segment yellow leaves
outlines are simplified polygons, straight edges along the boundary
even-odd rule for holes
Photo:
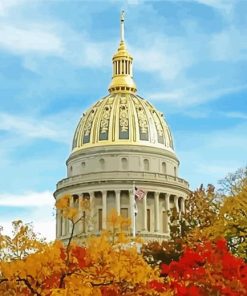
[[[63,217],[69,220],[74,224],[78,223],[78,222],[83,220],[86,221],[90,221],[90,217],[88,215],[90,211],[90,201],[87,199],[80,198],[78,197],[75,202],[73,196],[67,194],[62,197],[58,200],[56,202],[56,207],[60,212]],[[84,214],[86,215],[82,215],[82,212],[86,213]]]
[[[66,209],[68,208],[70,204],[71,196],[69,195],[64,195],[63,197],[56,201],[56,205],[55,203],[57,209],[62,210]]]
[[[13,229],[12,233],[12,237],[8,236],[5,236],[0,233],[0,251],[3,250],[1,253],[0,259],[5,260],[16,259],[20,259],[24,258],[29,254],[41,250],[46,244],[44,239],[38,238],[34,232],[31,224],[24,224],[19,220],[12,222]]]
[[[132,221],[128,218],[123,217],[119,215],[115,209],[112,209],[108,215],[107,220],[108,225],[108,229],[112,229],[112,231],[122,231],[126,229],[130,226],[131,222]]]
[[[0,262],[1,276],[8,280],[4,285],[0,284],[0,295],[7,296],[16,295],[20,296],[39,295],[44,296],[48,295],[59,296],[103,296],[102,288],[109,289],[106,295],[133,295],[156,295],[148,292],[147,284],[150,279],[158,279],[158,271],[151,268],[137,251],[136,247],[136,243],[131,242],[125,234],[119,232],[116,236],[116,241],[114,244],[112,233],[105,231],[98,237],[92,237],[87,240],[85,248],[79,247],[74,241],[70,244],[69,248],[65,248],[60,241],[56,241],[52,244],[43,244],[41,248],[32,253],[28,254],[24,259],[19,259]],[[115,226],[121,224],[121,219],[113,213],[109,220],[115,223]],[[8,290],[8,294],[2,293],[2,287]],[[59,284],[64,277],[63,286]]]

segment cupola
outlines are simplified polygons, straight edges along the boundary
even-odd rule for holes
[[[133,59],[131,55],[129,53],[126,46],[124,38],[124,11],[122,11],[120,21],[120,34],[121,38],[119,47],[117,51],[114,55],[112,60],[113,64],[113,73],[112,80],[109,86],[109,92],[112,93],[124,92],[129,93],[134,93],[137,91],[135,83],[133,79],[133,69],[132,71],[133,63]]]

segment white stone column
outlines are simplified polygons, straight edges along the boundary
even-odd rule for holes
[[[184,213],[185,213],[185,200],[183,196],[181,199],[181,212]]]
[[[116,190],[115,193],[116,210],[118,215],[122,214],[121,213],[121,209],[120,198],[120,190]]]
[[[83,213],[82,209],[82,205],[81,200],[83,199],[83,195],[82,193],[79,197],[78,204],[78,219],[82,217],[82,213]],[[79,234],[82,233],[82,227],[83,221],[81,220],[77,223],[76,228],[75,232]]]
[[[143,231],[147,231],[147,193],[146,193],[143,199]]]
[[[129,190],[129,203],[130,211],[131,227],[131,233],[133,236],[134,232],[136,232],[135,221],[134,209],[133,200],[133,189]]]
[[[63,215],[63,213],[61,213],[62,217],[62,224],[61,222],[62,226],[62,235],[63,237],[66,233],[66,219]]]
[[[93,220],[94,222],[93,216],[94,218],[94,200],[95,202],[94,198],[95,200],[94,192],[89,192],[90,204],[90,210],[89,214],[88,229],[89,231],[93,231],[94,229],[94,224]]]
[[[66,235],[69,235],[70,237],[72,230],[72,223],[69,219],[65,219],[67,220],[67,224]],[[70,208],[74,207],[73,198],[71,195],[69,202],[69,206]],[[75,228],[74,230],[74,235],[75,233]]]
[[[167,217],[166,215],[166,221],[165,221],[166,223],[165,228],[167,229],[165,229],[167,233],[170,233],[170,229],[169,224],[170,220],[169,217],[168,212],[170,209],[170,194],[167,193],[165,199],[165,206],[167,214],[166,213]]]
[[[155,232],[159,232],[160,231],[159,222],[159,215],[160,217],[159,212],[159,194],[160,194],[159,192],[155,192],[154,194],[155,200]]]
[[[107,216],[107,191],[102,191],[102,221],[103,219],[102,224],[102,228],[105,229],[106,229],[106,224],[107,220],[106,222]]]
[[[58,209],[56,209],[56,239],[60,234],[60,230],[59,232],[60,224],[60,219],[58,211]]]

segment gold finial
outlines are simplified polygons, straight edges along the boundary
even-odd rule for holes
[[[133,60],[132,56],[128,53],[125,43],[124,38],[124,11],[121,11],[120,20],[120,36],[121,38],[119,47],[116,53],[113,57],[113,73],[112,80],[109,87],[109,92],[111,93],[124,92],[131,93],[135,93],[137,89],[134,81],[133,78],[132,64]]]
[[[124,41],[124,17],[125,13],[123,9],[121,12],[120,25],[121,39],[121,41]]]

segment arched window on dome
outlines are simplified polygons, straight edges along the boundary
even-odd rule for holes
[[[178,168],[174,167],[174,176],[177,177],[177,169]]]
[[[86,165],[87,164],[83,161],[81,164],[82,168],[84,169]]]
[[[105,159],[101,158],[99,161],[100,165],[100,169],[103,170],[105,169]]]
[[[144,171],[149,171],[149,160],[148,159],[144,159]]]
[[[165,162],[162,162],[162,174],[166,174],[167,172],[167,167]]]
[[[128,162],[127,158],[122,158],[121,161],[122,168],[123,170],[127,170],[128,166]]]

